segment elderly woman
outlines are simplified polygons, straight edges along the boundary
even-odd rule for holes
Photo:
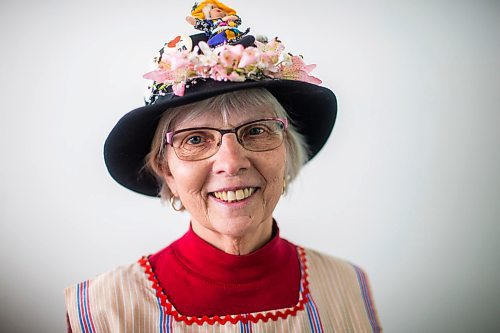
[[[147,105],[125,115],[112,130],[105,144],[105,159],[109,172],[118,183],[136,192],[169,201],[175,211],[186,210],[189,214],[189,228],[185,235],[160,251],[126,267],[122,267],[66,289],[66,302],[70,330],[77,332],[381,332],[365,274],[360,268],[348,262],[295,245],[282,238],[273,213],[278,202],[303,165],[317,154],[325,143],[333,127],[336,115],[336,98],[329,89],[318,85],[319,80],[309,75],[312,66],[306,66],[301,59],[285,52],[280,41],[258,42],[251,47],[225,45],[212,50],[203,41],[196,45],[186,45],[197,39],[184,36],[167,43],[156,61],[157,69],[144,76],[154,79]]]

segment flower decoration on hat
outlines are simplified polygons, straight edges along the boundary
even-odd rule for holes
[[[241,44],[234,45],[224,44],[215,48],[210,48],[206,42],[202,41],[191,51],[181,49],[174,52],[163,52],[159,58],[155,58],[156,69],[143,75],[143,77],[154,81],[150,87],[148,104],[153,103],[160,96],[172,92],[178,96],[183,96],[187,88],[201,80],[210,79],[216,81],[226,81],[241,82],[249,80],[269,80],[276,79],[304,81],[315,84],[321,84],[321,80],[309,74],[317,66],[305,64],[301,56],[294,56],[286,52],[283,44],[276,38],[268,42],[255,41],[255,46],[244,48]]]

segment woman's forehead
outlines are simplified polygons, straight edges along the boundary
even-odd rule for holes
[[[200,110],[195,109],[191,112],[188,112],[176,119],[174,127],[177,129],[193,127],[235,127],[241,124],[259,119],[271,117],[275,117],[276,114],[271,104],[264,105],[258,105],[250,107]]]

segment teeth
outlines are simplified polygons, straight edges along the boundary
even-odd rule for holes
[[[244,190],[238,190],[235,192],[236,198],[237,200],[241,200],[245,197],[244,192]]]
[[[249,197],[250,196],[254,193],[255,189],[253,188],[243,188],[245,189],[241,189],[234,191],[227,191],[213,192],[213,195],[217,198],[228,202],[239,201]]]

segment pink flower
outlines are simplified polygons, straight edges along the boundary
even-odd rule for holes
[[[237,59],[236,55],[229,50],[225,49],[221,51],[219,55],[220,63],[226,67],[233,67],[237,60]]]
[[[260,56],[260,52],[257,48],[253,47],[246,47],[248,48],[244,49],[240,60],[238,66],[238,68],[242,68],[246,67],[250,65],[254,65],[254,66],[258,64]]]
[[[276,52],[279,53],[283,52],[285,48],[283,44],[277,39],[279,38],[274,38],[273,40],[266,44],[268,49]]]
[[[209,77],[210,73],[212,67],[210,66],[203,66],[199,65],[194,68],[196,75],[196,76],[201,77],[205,77],[203,78]]]
[[[160,61],[157,65],[158,70],[163,70],[167,71],[171,70],[171,64],[169,63],[164,61]]]
[[[189,68],[180,68],[176,70],[166,70],[160,69],[144,74],[143,77],[160,83],[165,83],[170,84],[177,83],[182,81],[186,81],[186,77],[193,77],[192,73]]]
[[[227,73],[227,71],[225,67],[220,65],[217,65],[212,67],[209,74],[209,78],[211,78],[217,81],[226,81],[228,76]]]
[[[229,81],[238,82],[244,82],[246,79],[245,75],[240,74],[235,71],[234,71],[226,77]]]
[[[280,57],[283,57],[285,48],[283,44],[276,38],[267,43],[256,42],[257,48],[262,54],[261,59],[262,63],[268,65],[275,65],[280,61]]]
[[[275,77],[291,80],[297,80],[315,84],[320,84],[323,82],[321,80],[308,74],[317,66],[314,64],[310,65],[306,65],[303,61],[301,57],[297,56],[292,56],[287,58],[279,68],[279,73]]]
[[[174,54],[170,54],[165,56],[165,61],[170,63],[171,67],[172,70],[176,70],[176,69],[188,67],[191,64],[189,60],[187,59],[186,54],[182,53],[176,53]]]
[[[230,50],[239,58],[242,55],[244,48],[241,44],[233,45],[225,44],[224,47]]]
[[[172,90],[175,95],[179,96],[183,96],[185,92],[185,83],[184,81],[172,85]]]
[[[272,54],[278,56],[283,52],[285,48],[283,44],[276,38],[266,43],[258,42],[260,41],[255,41],[255,44],[259,50],[263,53],[267,53],[270,55]]]
[[[233,67],[238,63],[240,59],[244,49],[242,45],[238,44],[239,45],[224,45],[220,48],[219,59],[221,64],[227,67]]]
[[[143,75],[143,78],[152,80],[158,82],[164,82],[170,79],[171,79],[171,72],[168,72],[160,70],[154,70],[156,71],[149,72]]]
[[[306,72],[306,73],[310,73],[316,66],[316,64],[306,65],[303,61],[302,57],[298,56],[293,56],[291,60],[292,60],[292,65],[296,68]]]

